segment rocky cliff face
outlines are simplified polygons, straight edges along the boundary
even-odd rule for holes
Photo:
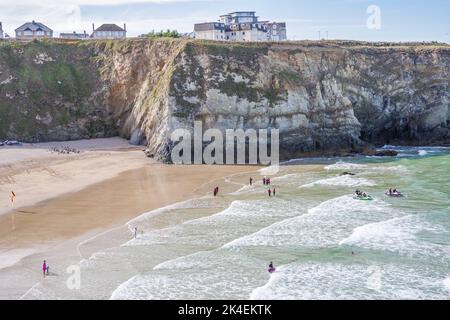
[[[62,140],[120,135],[131,139],[133,143],[148,145],[150,154],[167,161],[172,145],[169,140],[171,132],[178,128],[192,128],[195,120],[202,120],[204,128],[235,129],[253,129],[280,128],[282,154],[284,158],[315,154],[351,152],[368,143],[449,144],[449,123],[450,45],[372,45],[359,43],[309,42],[278,44],[231,44],[165,39],[161,40],[141,40],[61,43],[55,42],[34,42],[27,44],[0,44],[0,138],[15,138],[32,141]]]

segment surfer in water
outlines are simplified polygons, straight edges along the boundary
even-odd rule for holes
[[[273,262],[270,262],[268,269],[269,274],[270,273],[274,273],[276,270],[276,269],[273,264]]]

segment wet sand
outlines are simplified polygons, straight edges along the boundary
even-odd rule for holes
[[[146,212],[198,196],[203,196],[210,193],[216,185],[220,185],[222,192],[231,192],[241,186],[226,181],[225,177],[242,172],[242,183],[246,182],[250,176],[256,177],[258,168],[245,166],[171,166],[155,163],[144,157],[142,152],[135,148],[127,150],[114,150],[90,151],[90,155],[71,156],[61,159],[54,155],[37,156],[32,160],[26,157],[14,165],[7,173],[12,179],[3,179],[1,185],[5,200],[9,194],[9,188],[15,187],[15,190],[35,189],[33,196],[21,201],[35,204],[21,207],[0,215],[0,299],[18,299],[35,283],[43,279],[39,271],[43,259],[47,259],[54,264],[62,261],[66,264],[71,261],[76,262],[100,248],[96,247],[81,253],[79,244],[110,230],[116,228],[121,228],[129,221]],[[96,243],[104,248],[124,239],[110,239]],[[44,164],[47,169],[43,171],[39,164]],[[52,189],[58,196],[52,198]],[[49,170],[58,173],[52,176]]]

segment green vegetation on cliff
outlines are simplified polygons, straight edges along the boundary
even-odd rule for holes
[[[98,109],[98,103],[90,101],[93,92],[99,88],[99,77],[97,68],[92,58],[92,48],[77,42],[70,43],[47,41],[33,41],[28,43],[10,42],[0,42],[0,138],[18,138],[28,141],[37,141],[50,139],[61,140],[94,137],[99,134],[112,135],[115,131],[111,122],[107,119],[105,109]],[[92,123],[96,123],[95,130],[90,129]],[[104,128],[97,123],[104,122]],[[93,120],[96,115],[98,119]]]
[[[431,141],[448,141],[448,119],[450,48],[444,44],[409,44],[369,43],[338,41],[313,41],[270,43],[231,43],[158,37],[149,38],[91,41],[34,41],[26,43],[10,41],[0,42],[0,138],[13,138],[29,141],[60,140],[120,135],[129,138],[137,129],[149,145],[153,154],[168,152],[166,133],[178,126],[190,126],[193,119],[202,118],[210,124],[282,128],[282,141],[292,151],[308,151],[331,146],[351,146],[362,139],[369,142],[383,143],[392,137],[401,142],[409,140],[427,144]]]

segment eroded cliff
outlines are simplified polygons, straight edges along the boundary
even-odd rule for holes
[[[116,41],[0,43],[0,138],[13,138],[28,141],[63,140],[119,135],[131,139],[133,143],[148,145],[149,153],[162,160],[167,160],[172,146],[169,140],[171,132],[178,128],[192,128],[194,120],[202,120],[204,128],[235,129],[279,128],[281,135],[282,158],[356,151],[367,143],[380,144],[391,143],[414,144],[449,144],[449,94],[450,47],[446,45],[408,45],[318,42],[237,44],[162,39]]]

